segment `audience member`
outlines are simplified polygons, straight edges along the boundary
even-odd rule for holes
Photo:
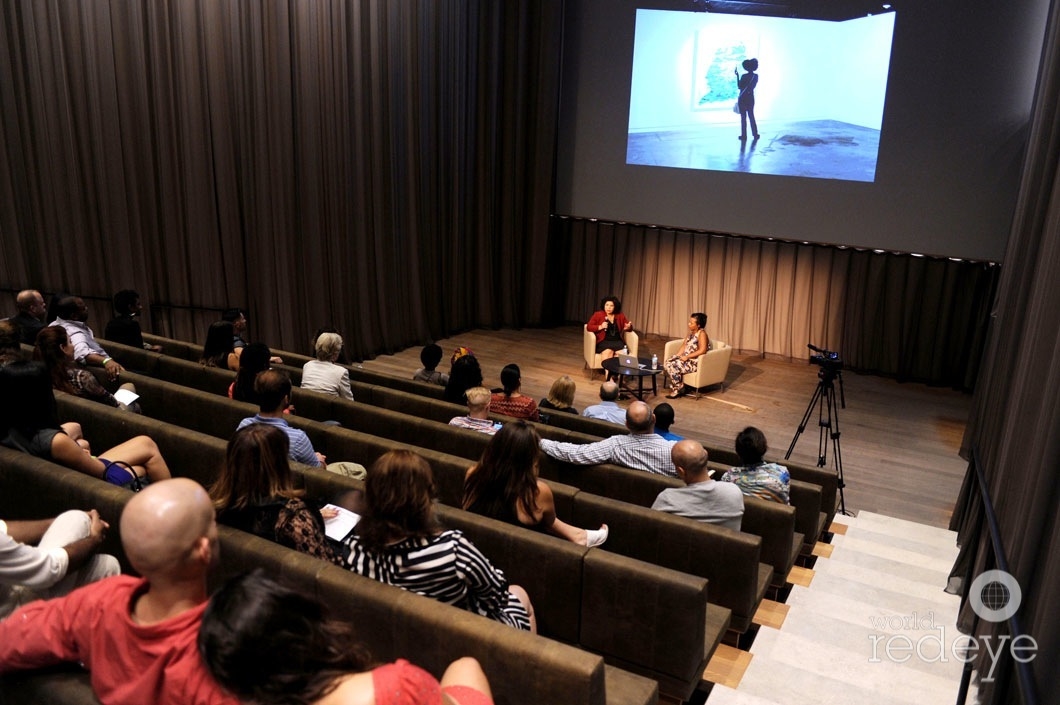
[[[537,632],[529,597],[520,586],[509,585],[504,575],[459,530],[445,530],[436,523],[433,511],[435,487],[430,466],[424,458],[406,449],[386,452],[371,467],[365,485],[364,511],[355,531],[346,541],[349,551],[347,565],[353,572],[460,607],[514,627]]]
[[[538,478],[539,450],[540,439],[534,428],[522,419],[508,424],[497,433],[487,446],[479,463],[468,469],[464,481],[463,509],[515,525],[544,531],[580,545],[599,546],[607,540],[609,527],[605,524],[598,530],[585,530],[568,524],[557,518],[553,494],[550,487]]]
[[[19,327],[9,319],[0,320],[0,367],[16,361],[24,359],[21,348],[21,331]]]
[[[341,565],[325,535],[324,512],[304,499],[304,491],[296,489],[288,459],[289,443],[287,435],[280,429],[270,425],[257,423],[246,426],[236,432],[228,442],[225,462],[217,479],[209,491],[220,523],[252,533],[285,546]],[[327,510],[327,517],[335,516],[334,510]]]
[[[245,338],[248,326],[248,321],[245,310],[240,308],[228,308],[222,314],[222,320],[232,324],[232,344],[233,350],[238,351],[247,346],[248,342]],[[274,364],[282,364],[283,361],[281,357],[274,355],[270,357],[270,362]]]
[[[317,329],[312,337],[311,346],[310,346],[315,355],[316,343],[320,336],[325,333],[334,333],[342,336],[341,332],[336,328],[329,326],[325,326]],[[352,363],[345,344],[340,351],[337,363],[349,366]]]
[[[127,289],[116,292],[113,298],[113,307],[115,315],[107,324],[104,334],[105,339],[113,342],[157,352],[161,352],[163,346],[146,344],[143,339],[141,327],[137,319],[142,313],[142,306],[139,295],[136,291]]]
[[[760,430],[754,427],[747,427],[736,436],[735,449],[743,464],[726,471],[718,480],[734,483],[745,495],[754,496],[784,504],[789,504],[790,475],[787,468],[776,463],[764,461],[764,456],[768,448],[765,436]]]
[[[443,393],[443,398],[451,403],[466,404],[465,392],[472,387],[482,386],[483,378],[480,366],[476,357],[469,352],[456,358],[452,364],[450,378]],[[459,350],[466,350],[464,347]]]
[[[468,411],[467,416],[454,417],[449,421],[450,425],[473,430],[492,435],[501,428],[501,424],[493,421],[488,415],[491,403],[491,392],[484,387],[478,386],[467,390],[466,395]]]
[[[254,384],[258,373],[270,369],[271,350],[264,343],[252,343],[244,347],[240,356],[239,367],[235,379],[229,387],[228,396],[236,400],[256,404],[260,403],[260,398],[254,390]]]
[[[420,354],[420,359],[423,366],[417,370],[413,377],[413,380],[444,386],[448,384],[449,379],[449,375],[435,370],[442,358],[443,354],[442,348],[436,344],[431,343],[423,347]]]
[[[82,366],[96,366],[105,368],[111,380],[116,379],[125,368],[111,358],[95,338],[93,331],[86,324],[88,317],[87,307],[81,298],[73,296],[64,296],[57,300],[55,308],[57,317],[50,325],[64,328],[73,347],[73,356],[75,361]]]
[[[626,413],[617,403],[620,391],[618,383],[612,381],[606,381],[600,385],[599,396],[602,401],[598,404],[589,406],[581,414],[586,417],[598,419],[618,424],[624,424],[626,419]]]
[[[23,290],[16,295],[16,305],[17,313],[8,320],[19,328],[20,342],[31,346],[35,343],[36,335],[46,324],[47,307],[40,292],[35,290]]]
[[[259,397],[259,413],[253,417],[244,418],[239,424],[237,430],[256,423],[267,424],[278,427],[286,433],[290,442],[289,455],[292,460],[313,467],[323,467],[327,458],[322,454],[315,451],[310,440],[304,431],[291,427],[284,418],[284,412],[289,406],[292,386],[288,372],[270,369],[259,373],[256,379],[254,389]]]
[[[60,326],[48,326],[41,330],[38,334],[33,356],[35,360],[43,362],[49,373],[54,389],[70,394],[118,408],[140,413],[140,406],[135,402],[128,404],[120,403],[107,389],[103,387],[91,372],[75,364],[73,357],[73,347],[70,343],[65,329]],[[123,383],[120,388],[136,393],[135,386],[131,383]]]
[[[519,392],[521,385],[521,372],[519,366],[513,363],[505,366],[501,373],[502,390],[493,394],[491,401],[491,410],[496,413],[517,418],[523,418],[533,421],[540,421],[536,402],[531,397],[524,395]]]
[[[626,425],[631,434],[610,437],[599,442],[584,444],[561,442],[545,439],[541,441],[541,450],[555,459],[579,465],[589,465],[603,463],[612,463],[653,473],[676,477],[676,471],[671,460],[671,450],[674,442],[666,440],[654,433],[654,415],[646,403],[636,400],[630,406],[626,414]]]
[[[348,368],[336,363],[343,348],[343,338],[335,333],[322,333],[315,342],[315,353],[317,359],[306,362],[303,369],[301,388],[337,396],[349,400],[353,400]]]
[[[670,427],[675,419],[675,412],[673,407],[668,403],[664,402],[657,405],[654,410],[655,418],[655,432],[666,440],[677,441],[683,440],[683,437],[670,432]]]
[[[743,493],[734,485],[717,482],[711,478],[708,466],[708,453],[700,444],[690,440],[679,440],[672,449],[672,460],[679,477],[686,483],[686,487],[665,489],[659,494],[651,508],[709,523],[719,524],[736,531],[740,531],[744,506]]]
[[[462,658],[450,664],[439,684],[430,674],[404,660],[374,667],[348,624],[328,619],[327,606],[312,595],[305,595],[270,579],[260,570],[232,579],[212,596],[204,614],[198,642],[202,659],[217,681],[241,700],[262,705],[288,705],[295,702],[310,705],[370,704],[375,705],[438,705],[444,701],[461,705],[490,705],[492,701],[488,682],[476,659]]]
[[[239,703],[221,689],[205,669],[195,645],[207,597],[207,572],[217,556],[217,530],[213,509],[206,492],[192,480],[180,478],[157,483],[132,497],[122,513],[120,527],[123,549],[133,569],[143,577],[117,576],[99,581],[58,599],[29,603],[0,623],[0,672],[39,668],[65,662],[81,663],[90,673],[92,688],[102,704],[209,705]]]
[[[79,587],[121,573],[116,557],[98,553],[109,526],[94,509],[89,511],[69,510],[51,519],[0,522],[0,619],[7,616],[12,610],[35,599],[47,599],[64,595]]]
[[[216,321],[210,325],[199,362],[208,367],[215,367],[238,371],[243,348],[233,348],[233,342],[232,324],[227,321]]]
[[[574,414],[578,414],[578,410],[573,405],[576,389],[575,383],[570,376],[564,375],[554,381],[546,397],[539,403],[539,410],[551,410]]]
[[[247,329],[247,319],[244,310],[239,308],[228,308],[222,314],[221,319],[232,324],[232,339],[233,349],[243,348],[248,344],[244,337]]]
[[[60,426],[57,417],[57,408],[48,373],[41,363],[22,361],[0,368],[0,399],[19,399],[19,404],[0,404],[0,444],[31,454],[121,486],[133,487],[170,478],[170,471],[155,442],[147,436],[137,436],[104,452],[97,457],[91,455],[73,438],[66,433],[66,426]]]

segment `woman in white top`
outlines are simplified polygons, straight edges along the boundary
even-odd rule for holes
[[[323,333],[316,339],[315,352],[317,359],[306,363],[303,368],[301,388],[333,395],[353,401],[348,369],[336,363],[343,347],[343,338],[335,333]]]

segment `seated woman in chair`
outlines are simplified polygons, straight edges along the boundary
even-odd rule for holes
[[[335,509],[321,510],[303,498],[304,492],[296,489],[288,458],[289,442],[287,435],[279,428],[265,424],[251,424],[237,431],[228,442],[224,464],[216,481],[208,491],[216,509],[218,522],[259,536],[310,555],[341,565],[341,561],[327,540],[325,529],[325,517],[335,517]]]
[[[664,369],[670,381],[672,392],[667,398],[673,399],[685,394],[683,379],[684,374],[695,372],[699,363],[696,358],[707,353],[710,348],[710,341],[704,329],[707,317],[704,313],[698,312],[691,315],[688,322],[689,335],[685,340],[681,353],[671,357],[664,362]]]
[[[156,481],[171,478],[170,471],[155,442],[145,435],[134,437],[96,456],[92,456],[79,442],[67,434],[67,425],[60,426],[49,374],[41,363],[20,361],[0,368],[0,397],[6,401],[0,405],[0,444],[13,448],[121,486],[132,488],[145,480]]]
[[[470,611],[516,628],[536,632],[536,624],[528,595],[523,588],[509,584],[505,576],[458,530],[446,530],[438,524],[433,512],[435,488],[431,467],[423,457],[407,450],[391,450],[379,457],[368,472],[361,518],[353,534],[343,541],[348,548],[347,567],[354,572]]]
[[[586,530],[567,524],[556,517],[554,498],[550,487],[538,478],[539,449],[540,439],[534,428],[524,420],[518,420],[505,425],[491,440],[478,463],[466,471],[462,506],[466,510],[518,526],[541,530],[579,545],[596,546],[603,544],[609,535],[606,523],[596,530]]]
[[[632,323],[621,311],[621,302],[617,297],[610,295],[601,300],[601,309],[594,313],[586,325],[587,330],[596,336],[596,352],[601,355],[602,360],[607,360],[614,356],[617,351],[625,348],[624,333],[633,329]]]

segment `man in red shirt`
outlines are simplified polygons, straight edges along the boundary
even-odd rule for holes
[[[195,643],[207,598],[206,575],[217,556],[217,530],[213,508],[204,489],[192,480],[179,478],[154,483],[130,500],[121,516],[120,531],[126,558],[143,577],[118,576],[94,583],[59,599],[33,602],[19,609],[0,624],[0,673],[46,666],[64,662],[81,662],[90,671],[93,690],[104,705],[151,703],[161,705],[234,705],[239,702],[221,690],[202,664]]]

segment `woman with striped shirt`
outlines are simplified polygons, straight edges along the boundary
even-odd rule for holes
[[[345,541],[349,551],[346,565],[354,572],[476,613],[517,628],[537,632],[530,598],[520,586],[510,585],[504,575],[459,530],[443,530],[433,516],[434,485],[432,472],[426,460],[411,451],[388,451],[374,463],[366,479],[363,515],[354,533]]]

